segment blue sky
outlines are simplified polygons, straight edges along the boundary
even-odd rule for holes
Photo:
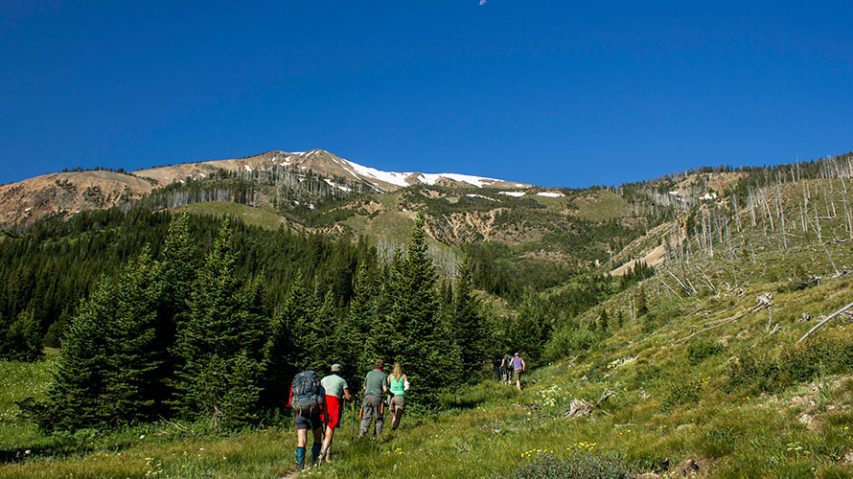
[[[469,173],[552,186],[581,186],[639,180],[703,165],[780,163],[853,150],[853,2],[724,1],[594,2],[518,0],[480,0],[374,1],[159,2],[0,0],[0,182],[10,182],[68,167],[101,165],[127,168],[250,155],[273,149],[296,151],[320,147],[360,163],[386,170]]]

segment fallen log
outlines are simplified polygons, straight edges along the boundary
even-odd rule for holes
[[[674,341],[674,344],[682,343],[697,335],[737,321],[741,319],[748,314],[753,313],[765,308],[773,306],[772,296],[769,292],[756,297],[757,304],[752,307],[748,310],[744,312],[734,316],[713,321],[706,324],[706,327],[695,332],[684,338]]]
[[[801,342],[819,328],[831,320],[840,315],[848,311],[852,306],[853,308],[853,303],[850,303],[838,310],[822,320],[812,328],[797,341],[797,343]]]

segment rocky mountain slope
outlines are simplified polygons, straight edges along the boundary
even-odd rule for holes
[[[85,210],[107,208],[135,201],[149,193],[176,183],[202,182],[224,174],[261,183],[284,172],[313,175],[340,193],[364,192],[385,193],[416,185],[487,188],[526,189],[532,185],[476,176],[450,173],[385,172],[346,160],[324,150],[315,149],[307,152],[294,152],[274,151],[244,158],[206,161],[148,168],[129,173],[104,170],[78,171],[51,174],[33,178],[16,183],[0,186],[0,228],[28,225],[44,217],[56,214],[68,215]]]
[[[10,228],[17,225],[26,226],[43,218],[54,215],[72,215],[81,211],[107,208],[127,204],[143,197],[155,188],[154,182],[124,173],[105,170],[66,172],[45,175],[10,184],[0,186],[0,228]]]

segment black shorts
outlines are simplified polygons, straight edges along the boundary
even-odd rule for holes
[[[312,430],[323,427],[323,423],[319,412],[312,413],[306,410],[304,413],[297,413],[294,419],[296,430],[305,429]]]

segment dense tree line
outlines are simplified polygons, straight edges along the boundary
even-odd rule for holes
[[[81,298],[91,292],[101,276],[116,278],[122,265],[137,255],[148,245],[153,257],[161,254],[172,215],[165,212],[153,212],[140,208],[124,212],[118,209],[81,213],[66,221],[58,218],[38,223],[31,229],[17,236],[7,236],[0,243],[0,359],[34,359],[25,351],[42,349],[32,345],[43,340],[47,346],[57,347],[70,318],[75,314]],[[352,294],[352,281],[358,262],[375,263],[375,253],[364,240],[353,241],[350,237],[333,238],[317,235],[265,230],[234,222],[232,231],[235,248],[240,253],[234,266],[240,276],[263,275],[262,290],[265,310],[271,310],[280,302],[301,270],[309,283],[317,282],[323,294],[332,291],[336,306],[346,306]],[[220,222],[212,217],[188,216],[187,223],[194,247],[205,250],[213,244]],[[201,266],[200,257],[185,255],[193,268]]]
[[[208,417],[228,426],[255,422],[283,404],[291,376],[304,368],[323,370],[336,361],[346,365],[355,383],[377,357],[405,364],[412,383],[412,400],[422,406],[435,407],[439,393],[469,380],[478,380],[494,342],[473,296],[469,268],[465,266],[450,296],[441,295],[438,274],[428,255],[422,220],[418,221],[408,246],[387,263],[377,263],[374,255],[358,253],[359,245],[348,246],[355,261],[344,266],[352,275],[352,283],[342,291],[314,268],[310,276],[294,265],[282,265],[296,270],[285,291],[277,295],[265,289],[268,269],[241,269],[252,248],[241,249],[240,236],[227,220],[221,224],[210,245],[199,244],[192,232],[190,215],[172,217],[158,251],[146,246],[119,267],[117,275],[101,275],[71,318],[60,349],[58,368],[44,404],[26,404],[44,428],[70,430],[84,427],[125,425],[164,417],[193,418]],[[326,269],[339,278],[332,253]],[[307,238],[290,238],[300,244]]]

